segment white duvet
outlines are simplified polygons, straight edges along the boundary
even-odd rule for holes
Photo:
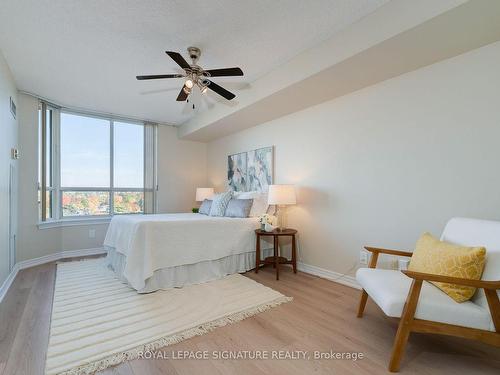
[[[254,230],[259,227],[258,218],[242,218],[210,217],[205,215],[190,213],[173,214],[135,215],[114,216],[111,221],[103,245],[113,248],[127,257],[124,274],[131,286],[138,290],[144,288],[146,280],[152,276],[155,270],[210,260],[216,260],[231,255],[239,254],[255,250],[255,235]]]

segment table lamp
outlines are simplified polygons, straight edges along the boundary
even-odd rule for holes
[[[287,205],[291,205],[296,204],[296,200],[295,185],[270,185],[268,193],[268,205],[276,205],[278,214],[279,231],[283,231],[285,210]]]
[[[196,191],[196,199],[194,199],[198,202],[201,202],[205,200],[206,199],[211,199],[214,194],[214,189],[212,188],[197,188]]]

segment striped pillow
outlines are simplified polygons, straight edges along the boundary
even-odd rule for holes
[[[212,204],[210,210],[210,216],[224,216],[227,206],[232,197],[233,193],[232,191],[228,191],[228,192],[217,194],[213,197]]]

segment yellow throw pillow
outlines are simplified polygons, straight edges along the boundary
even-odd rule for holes
[[[481,278],[485,263],[486,248],[482,247],[468,247],[456,245],[438,240],[429,233],[424,233],[417,242],[415,250],[412,255],[408,269],[411,271],[477,280]],[[470,299],[474,294],[477,288],[471,287],[439,282],[431,282],[457,302],[464,302]]]

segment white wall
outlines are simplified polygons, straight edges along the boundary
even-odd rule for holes
[[[297,228],[300,234],[300,257],[305,263],[342,273],[353,273],[362,245],[377,245],[390,248],[412,249],[418,236],[426,230],[439,235],[446,221],[452,216],[465,216],[500,220],[500,85],[500,42],[490,45],[395,78],[353,93],[212,142],[208,146],[208,177],[211,184],[221,190],[225,187],[227,155],[270,145],[275,145],[275,182],[297,184],[299,204],[289,211],[289,226]]]
[[[22,156],[20,163],[19,188],[19,220],[18,257],[19,261],[35,258],[60,251],[101,247],[107,230],[107,224],[54,228],[39,230],[37,226],[38,220],[37,191],[38,158],[37,154],[38,140],[38,100],[31,96],[20,93],[18,106],[20,134],[19,139]],[[159,212],[170,212],[189,211],[193,205],[196,187],[206,185],[206,144],[195,142],[178,140],[176,129],[168,126],[160,126],[158,133],[158,167],[159,179],[158,204]],[[89,229],[96,229],[95,238],[89,238]]]
[[[17,147],[17,121],[12,115],[10,111],[10,97],[12,97],[17,105],[17,91],[15,83],[5,59],[0,50],[0,286],[6,278],[9,272],[9,183],[10,169],[11,165],[16,166],[17,162],[11,159],[11,148]],[[15,215],[15,206],[13,212]],[[16,219],[14,215],[14,224]]]
[[[198,142],[178,140],[177,129],[170,126],[159,126],[158,135],[158,182],[159,186],[158,203],[158,212],[185,212],[190,211],[197,204],[194,200],[197,187],[204,187],[207,183],[207,163],[206,159],[207,151],[207,144]]]

